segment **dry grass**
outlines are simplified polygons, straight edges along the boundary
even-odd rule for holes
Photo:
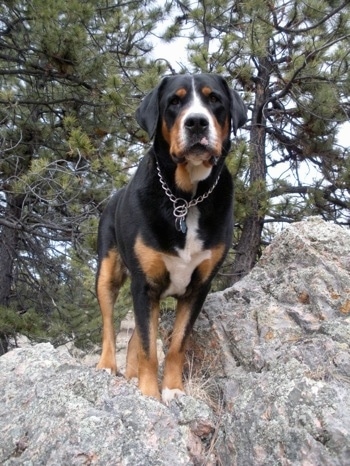
[[[210,366],[204,366],[205,357],[203,360],[203,364],[199,365],[197,361],[195,363],[195,357],[193,352],[188,352],[186,355],[186,360],[184,372],[184,384],[186,393],[191,396],[204,402],[216,413],[222,408],[222,393],[220,387],[215,378],[211,376]]]

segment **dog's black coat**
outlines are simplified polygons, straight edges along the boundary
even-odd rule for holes
[[[230,148],[230,137],[246,120],[246,110],[238,94],[230,89],[224,79],[218,75],[204,74],[194,76],[184,75],[167,77],[144,99],[137,111],[136,120],[154,141],[153,146],[143,159],[129,184],[112,197],[101,218],[98,239],[98,257],[97,292],[104,323],[103,350],[98,367],[116,371],[114,334],[112,322],[112,312],[117,293],[128,271],[130,273],[136,328],[129,344],[127,363],[127,377],[138,376],[140,389],[144,394],[159,397],[157,381],[157,363],[155,343],[160,297],[172,294],[178,299],[177,318],[169,351],[165,364],[163,384],[163,397],[167,400],[183,391],[181,376],[186,339],[199,313],[213,278],[224,259],[231,242],[233,223],[233,189],[231,176],[225,164],[225,158]],[[182,219],[182,231],[178,227],[174,214],[174,204],[170,198],[183,199],[188,202],[206,195]]]

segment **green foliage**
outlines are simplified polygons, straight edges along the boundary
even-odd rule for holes
[[[0,58],[0,198],[0,255],[3,275],[0,279],[0,305],[9,312],[2,312],[1,333],[21,332],[32,338],[52,339],[57,343],[71,339],[81,342],[100,334],[100,317],[94,293],[95,254],[98,217],[112,191],[125,184],[141,153],[134,113],[144,93],[157,81],[164,68],[161,63],[151,61],[147,56],[152,47],[148,38],[164,12],[149,1],[119,2],[90,1],[36,0],[29,2],[15,0],[0,4],[0,42],[3,53]],[[120,313],[127,305],[127,299],[121,299]],[[13,281],[6,280],[6,276],[14,276]]]
[[[235,184],[235,225],[233,248],[214,288],[218,289],[227,285],[233,270],[249,270],[264,246],[284,224],[313,214],[350,226],[350,165],[348,148],[339,146],[337,135],[340,127],[349,117],[350,76],[349,72],[350,8],[335,0],[285,1],[247,0],[243,2],[218,0],[167,2],[161,7],[149,0],[122,1],[60,0],[12,0],[0,4],[0,198],[0,256],[2,271],[0,278],[0,332],[25,334],[31,338],[50,339],[57,343],[73,339],[81,346],[100,339],[100,319],[94,291],[96,235],[98,218],[111,192],[125,184],[143,152],[147,137],[135,122],[134,113],[141,99],[170,69],[167,57],[155,60],[151,56],[153,44],[166,23],[163,39],[168,44],[187,36],[187,59],[179,65],[181,72],[215,72],[223,74],[243,96],[249,109],[249,121],[234,143],[228,162]],[[118,302],[116,321],[130,308],[129,292],[124,288]],[[237,267],[237,260],[250,254],[251,262]]]
[[[71,256],[76,257],[65,264],[69,272],[60,283],[53,283],[50,276],[50,286],[44,279],[40,280],[40,285],[44,291],[39,302],[30,297],[30,288],[20,287],[21,299],[13,302],[13,307],[0,307],[0,328],[3,333],[13,337],[18,333],[27,336],[30,340],[39,342],[49,341],[58,346],[72,341],[80,348],[89,349],[95,344],[99,344],[101,339],[101,319],[96,299],[93,292],[94,286],[94,274],[92,269],[72,252]],[[122,320],[132,305],[127,284],[121,290],[116,311],[114,316],[115,328],[118,329]]]
[[[15,336],[17,333],[25,335],[28,335],[32,338],[40,338],[44,331],[44,322],[37,318],[36,313],[34,309],[28,310],[25,314],[21,314],[12,308],[1,306],[0,309],[0,327],[2,332],[8,334],[6,335]]]
[[[49,323],[47,327],[47,333],[51,341],[56,345],[64,344],[68,341],[74,341],[76,346],[87,349],[95,344],[99,344],[101,339],[101,318],[95,295],[93,292],[95,284],[94,269],[94,264],[90,264],[71,251],[68,258],[69,275],[65,281],[58,285],[55,295],[51,297],[52,302],[51,311],[48,317]],[[131,307],[131,300],[127,285],[121,289],[119,297],[114,319],[116,329],[118,329],[121,321]]]

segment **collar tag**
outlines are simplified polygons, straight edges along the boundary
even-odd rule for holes
[[[176,230],[181,232],[184,234],[186,234],[187,230],[186,218],[184,217],[179,217],[175,218],[175,226]]]

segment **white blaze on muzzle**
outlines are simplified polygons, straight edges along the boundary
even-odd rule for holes
[[[179,140],[181,151],[191,158],[189,159],[195,164],[196,157],[201,161],[201,148],[203,152],[203,158],[208,158],[207,150],[209,153],[211,148],[215,148],[218,136],[215,124],[215,118],[213,115],[203,103],[195,88],[194,81],[192,79],[192,98],[190,103],[181,116],[180,125]]]

